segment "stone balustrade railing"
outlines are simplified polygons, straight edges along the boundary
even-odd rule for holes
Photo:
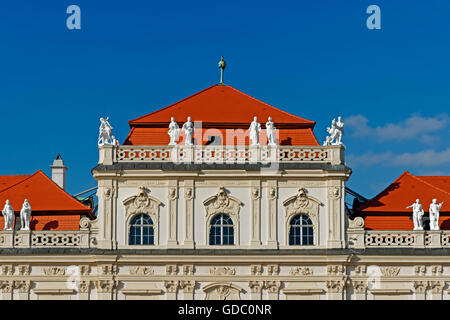
[[[118,146],[108,145],[100,146],[99,164],[109,165],[114,163],[127,162],[161,162],[184,163],[223,163],[227,164],[240,163],[266,163],[281,162],[285,163],[300,162],[318,162],[335,164],[344,164],[344,146],[279,146],[275,147],[269,146],[166,146],[136,146],[122,145]]]
[[[0,231],[0,248],[23,248],[60,247],[68,248],[72,247],[81,248],[89,248],[95,240],[92,236],[90,230],[70,231]]]
[[[406,231],[402,230],[398,231],[383,230],[385,231],[368,230],[353,228],[349,228],[347,232],[348,238],[348,244],[350,248],[361,249],[377,247],[380,248],[406,247],[413,248],[450,248],[450,230],[428,231]]]

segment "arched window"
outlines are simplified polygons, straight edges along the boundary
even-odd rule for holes
[[[210,242],[209,240],[210,245],[234,245],[234,233],[233,222],[229,215],[223,214],[219,214],[212,218],[210,225],[211,225],[210,230]]]
[[[130,228],[129,245],[154,245],[154,232],[153,221],[148,215],[140,214],[131,219]]]
[[[292,218],[290,222],[289,237],[289,245],[313,245],[313,225],[311,219],[306,215],[302,214],[298,214]]]

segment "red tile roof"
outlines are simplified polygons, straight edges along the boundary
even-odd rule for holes
[[[168,127],[172,116],[180,127],[185,123],[189,115],[192,122],[201,121],[203,129],[216,128],[225,136],[225,129],[239,129],[247,130],[255,115],[264,130],[269,115],[279,131],[280,144],[289,145],[319,145],[317,140],[313,133],[315,122],[288,113],[250,96],[228,85],[213,85],[197,93],[168,106],[133,120],[129,121],[131,129],[129,134],[124,143],[131,145],[165,145],[169,144]],[[261,138],[262,144],[266,141],[265,136]],[[248,145],[248,135],[244,142]],[[179,143],[183,140],[181,133]],[[224,145],[229,143],[222,141]],[[202,144],[207,143],[203,140]]]
[[[62,189],[40,170],[31,175],[13,176],[0,176],[0,206],[3,207],[6,200],[10,200],[15,212],[20,212],[24,199],[28,199],[33,212],[59,213],[83,213],[91,215],[91,209],[75,199]]]
[[[416,176],[406,171],[384,190],[379,194],[357,209],[365,215],[365,228],[376,230],[412,230],[413,226],[413,222],[410,218],[412,215],[412,209],[405,208],[417,200],[419,198],[425,212],[428,212],[430,204],[435,197],[439,203],[445,201],[441,210],[440,223],[448,220],[450,215],[450,177],[446,176]],[[450,226],[450,219],[445,225],[445,230]],[[441,223],[441,228],[444,228]]]

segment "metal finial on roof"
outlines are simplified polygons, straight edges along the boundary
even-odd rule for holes
[[[224,70],[226,67],[226,62],[224,60],[222,55],[220,62],[219,60],[218,66],[221,70],[220,83],[218,84],[224,84],[223,79],[224,74]]]

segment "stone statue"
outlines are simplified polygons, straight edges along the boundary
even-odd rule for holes
[[[10,201],[8,200],[7,199],[4,207],[2,211],[3,216],[5,221],[4,230],[12,230],[13,226],[14,216],[14,210],[12,206],[10,205]]]
[[[21,210],[20,213],[21,225],[21,229],[19,230],[30,230],[30,219],[32,210],[31,206],[28,201],[28,199],[25,199]]]
[[[275,133],[276,129],[273,122],[271,120],[273,119],[270,117],[268,117],[268,122],[266,122],[266,129],[268,141],[268,145],[271,146],[276,146],[276,142]]]
[[[169,125],[169,129],[168,134],[170,137],[170,141],[169,145],[177,145],[177,142],[179,138],[179,132],[180,130],[178,125],[177,122],[174,121],[174,117],[171,117],[171,121]]]
[[[413,210],[413,217],[414,229],[412,230],[423,230],[423,219],[424,211],[421,204],[420,203],[419,199],[416,199],[416,202],[411,205],[406,207],[408,210],[408,208],[412,208]]]
[[[249,129],[250,133],[249,137],[250,137],[251,142],[251,146],[254,146],[259,145],[259,133],[261,130],[261,126],[257,121],[257,117],[255,116],[253,121],[251,124]]]
[[[193,145],[193,140],[194,126],[192,122],[191,123],[191,118],[192,117],[188,116],[187,121],[188,122],[184,123],[182,129],[185,134],[185,145],[189,145],[189,146]]]
[[[439,218],[440,210],[444,202],[442,202],[439,204],[437,204],[437,199],[433,199],[429,209],[430,221],[430,230],[440,230],[439,225]]]
[[[343,130],[344,124],[342,121],[341,115],[340,117],[339,115],[337,123],[335,119],[332,120],[332,124],[331,127],[327,127],[327,131],[329,135],[330,136],[327,136],[325,141],[323,144],[324,146],[335,145],[343,145],[342,141],[342,137],[344,132]]]
[[[111,145],[116,145],[116,141],[113,135],[112,129],[112,126],[108,123],[109,117],[105,118],[107,119],[101,118],[100,119],[101,124],[99,130],[98,146],[102,146],[106,144]]]

